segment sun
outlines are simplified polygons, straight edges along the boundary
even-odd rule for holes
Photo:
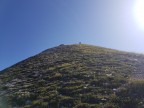
[[[133,10],[134,18],[136,22],[140,28],[140,29],[144,30],[144,0],[135,0],[134,6]]]

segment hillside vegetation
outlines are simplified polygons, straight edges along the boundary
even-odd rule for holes
[[[80,44],[78,45],[61,45],[57,47],[46,50],[37,55],[36,55],[14,65],[0,72],[0,108],[144,108],[144,59],[144,55],[119,51],[100,47],[89,45]]]

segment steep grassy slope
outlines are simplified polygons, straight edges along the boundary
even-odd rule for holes
[[[122,52],[120,51],[93,46],[80,44],[81,45],[61,45],[57,47],[49,49],[35,56],[29,58],[11,67],[4,70],[0,73],[0,102],[1,100],[0,106],[10,107],[39,108],[143,108],[144,102],[144,92],[143,94],[144,86],[144,80],[143,82],[144,74],[144,55]]]

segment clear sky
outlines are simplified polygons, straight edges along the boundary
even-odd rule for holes
[[[73,44],[81,42],[83,43],[96,45],[115,49],[134,52],[144,53],[144,49],[143,45],[144,41],[144,30],[140,25],[144,18],[144,13],[142,20],[139,20],[139,16],[137,14],[139,10],[136,6],[136,0],[0,0],[0,70],[10,66],[18,62],[36,54],[46,49],[56,46],[60,44]],[[142,12],[144,12],[144,8],[141,8]]]

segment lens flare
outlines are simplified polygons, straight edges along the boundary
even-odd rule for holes
[[[144,30],[144,0],[135,0],[133,11],[134,15],[134,18],[136,22],[140,28],[140,29]]]

